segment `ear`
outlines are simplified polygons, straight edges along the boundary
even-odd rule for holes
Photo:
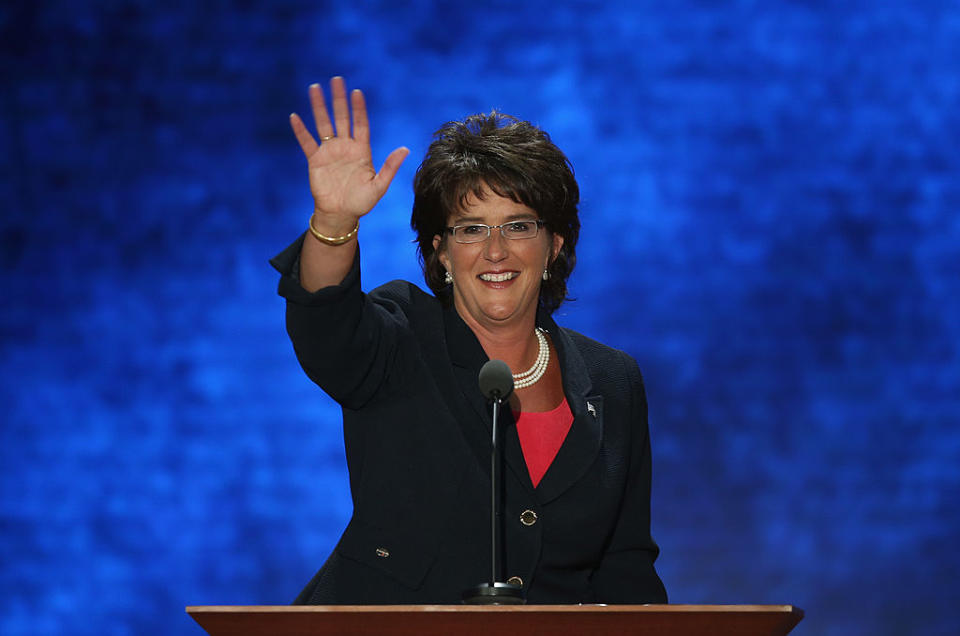
[[[564,239],[560,234],[554,233],[552,236],[552,242],[551,257],[549,262],[552,263],[557,257],[564,243]]]
[[[445,249],[440,248],[442,241],[442,237],[439,235],[435,235],[432,242],[433,248],[437,255],[438,259],[445,268],[449,271],[448,256]]]

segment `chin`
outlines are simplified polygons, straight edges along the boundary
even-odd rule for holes
[[[481,292],[461,298],[462,308],[477,320],[491,324],[506,324],[513,320],[521,318],[526,312],[523,294],[517,294],[517,290],[500,290],[493,292],[489,290],[478,290]],[[534,313],[536,307],[534,302]]]
[[[499,323],[504,323],[511,319],[515,314],[514,312],[505,311],[503,312],[484,312],[484,316],[489,320]]]
[[[496,305],[492,306],[486,306],[480,308],[484,316],[491,320],[499,322],[504,322],[517,317],[523,313],[518,305]]]

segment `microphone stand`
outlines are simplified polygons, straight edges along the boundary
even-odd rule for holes
[[[500,484],[502,476],[501,448],[499,432],[499,417],[502,400],[499,390],[491,390],[492,406],[491,492],[491,572],[489,581],[464,591],[462,596],[464,604],[502,605],[511,604],[524,604],[525,600],[521,586],[501,581],[499,531],[502,525]]]

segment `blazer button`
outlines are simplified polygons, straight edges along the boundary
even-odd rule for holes
[[[521,523],[526,526],[530,526],[534,525],[537,521],[538,517],[535,511],[530,510],[526,510],[521,513],[520,518]]]
[[[523,586],[523,581],[521,577],[515,576],[511,576],[507,581],[507,583],[521,587]]]

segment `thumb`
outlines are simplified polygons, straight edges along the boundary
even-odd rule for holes
[[[399,147],[390,153],[384,162],[380,170],[375,177],[374,181],[377,185],[381,193],[385,192],[391,183],[399,168],[411,151],[405,147]]]

